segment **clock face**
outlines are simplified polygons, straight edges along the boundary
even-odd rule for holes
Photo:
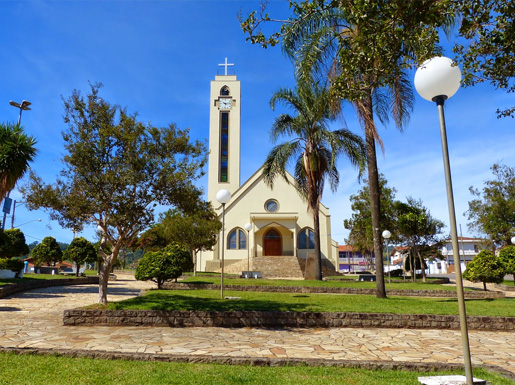
[[[230,109],[231,107],[231,99],[225,98],[223,98],[219,100],[219,108],[222,109]]]

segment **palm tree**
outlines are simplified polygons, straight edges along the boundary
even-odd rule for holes
[[[8,123],[0,123],[0,197],[3,197],[15,187],[16,183],[24,174],[29,169],[29,164],[33,159],[37,151],[35,147],[36,141],[33,137],[26,135],[20,125]]]
[[[344,12],[339,8],[331,8],[301,16],[287,31],[283,40],[283,49],[296,65],[296,75],[301,80],[314,77],[320,81],[325,78],[330,82],[332,92],[352,102],[363,127],[365,136],[369,188],[377,285],[377,297],[386,298],[383,266],[380,215],[381,217],[379,176],[376,153],[376,142],[385,151],[373,117],[377,117],[381,123],[386,124],[392,115],[398,129],[402,130],[408,120],[413,107],[414,98],[411,85],[404,69],[406,65],[401,65],[402,55],[396,52],[395,47],[388,50],[394,53],[386,59],[377,52],[371,36],[363,36],[361,30],[371,31],[349,21]],[[365,44],[372,44],[372,50],[359,51]]]
[[[295,90],[284,88],[278,90],[269,101],[273,111],[277,103],[281,102],[294,111],[295,115],[281,114],[276,118],[271,129],[271,138],[274,143],[281,136],[286,136],[290,138],[287,142],[275,146],[270,152],[265,161],[263,172],[265,182],[272,188],[276,177],[281,176],[288,182],[286,167],[290,160],[295,162],[294,173],[295,186],[299,193],[307,200],[308,210],[313,215],[315,242],[315,279],[322,280],[320,240],[319,212],[325,181],[329,181],[332,191],[336,190],[339,180],[339,174],[336,164],[337,157],[342,154],[346,154],[352,165],[359,167],[360,175],[365,163],[365,147],[361,138],[346,129],[330,130],[327,124],[337,119],[334,104],[334,99],[328,90],[317,83],[312,84],[300,82]]]

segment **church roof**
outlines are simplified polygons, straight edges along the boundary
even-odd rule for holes
[[[237,204],[240,198],[250,189],[256,184],[264,181],[263,171],[264,165],[263,165],[257,170],[233,193],[230,201],[226,205],[226,210]],[[292,175],[286,170],[286,174],[288,179],[288,185],[294,190],[296,194],[299,194],[295,187],[294,188],[295,181]],[[322,203],[320,203],[320,212],[326,215],[329,215],[329,209]],[[281,177],[283,176],[278,176],[278,178],[285,179]],[[218,208],[222,207],[220,205]]]

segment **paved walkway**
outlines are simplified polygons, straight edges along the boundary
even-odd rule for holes
[[[347,328],[313,329],[253,329],[137,327],[88,327],[62,326],[63,310],[98,302],[98,288],[94,284],[40,289],[22,293],[0,300],[0,348],[30,348],[70,350],[104,351],[122,353],[141,353],[175,355],[205,355],[215,357],[230,357],[324,359],[349,361],[414,362],[463,364],[460,331],[444,330],[365,329]],[[515,374],[515,332],[502,332],[470,331],[470,344],[473,365],[494,365]],[[119,276],[119,280],[110,284],[108,299],[113,302],[137,295],[141,290],[154,285],[136,281],[130,276]]]

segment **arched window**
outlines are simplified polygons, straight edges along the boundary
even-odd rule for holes
[[[230,91],[229,87],[225,86],[221,88],[220,93],[221,96],[226,96],[230,95]]]
[[[309,228],[305,228],[300,231],[300,232],[298,236],[298,249],[314,249],[314,232]]]
[[[245,249],[247,248],[246,243],[246,236],[245,231],[239,228],[236,228],[231,231],[228,236],[227,248],[230,249]]]

